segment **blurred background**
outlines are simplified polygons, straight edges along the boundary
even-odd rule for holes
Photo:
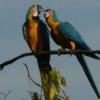
[[[27,45],[23,38],[22,30],[22,26],[25,21],[26,14],[29,7],[33,4],[38,4],[42,5],[45,9],[50,8],[55,9],[58,14],[59,18],[63,21],[68,21],[73,25],[76,27],[87,43],[92,49],[96,50],[100,50],[100,0],[14,0],[0,0],[0,63],[19,55],[25,52],[30,52],[30,50]],[[7,100],[23,100],[21,99],[27,100],[31,100],[29,93],[26,91],[30,89],[29,81],[28,79],[26,70],[23,64],[25,62],[28,66],[30,71],[33,78],[36,82],[40,82],[40,77],[35,57],[27,57],[22,59],[21,59],[14,63],[10,65],[5,67],[1,72],[0,70],[0,91],[6,93],[10,90],[13,90],[12,91],[7,98]],[[51,58],[51,65],[54,67],[58,68],[67,80],[67,84],[66,93],[70,96],[72,100],[95,100],[97,99],[95,94],[88,81],[80,65],[74,55],[73,56],[67,55],[57,56],[59,55],[52,55]],[[90,58],[86,57],[87,62],[95,81],[98,88],[100,91],[100,61]],[[54,50],[60,48],[51,40],[50,39],[51,45],[51,49]],[[34,85],[33,87],[33,91],[41,91],[38,87]],[[41,19],[44,20],[43,15],[41,12]],[[3,98],[1,94],[0,93],[0,98]]]

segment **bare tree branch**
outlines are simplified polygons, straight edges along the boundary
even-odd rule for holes
[[[4,96],[4,100],[6,100],[8,96],[12,91],[11,89],[10,91],[6,92],[8,93],[0,92],[0,94]]]
[[[32,100],[35,100],[34,98],[37,96],[38,97],[39,96],[39,100],[42,100],[42,96],[44,96],[44,95],[42,95],[43,88],[42,85],[39,84],[40,84],[34,81],[33,78],[31,76],[30,72],[29,72],[28,66],[25,63],[23,63],[27,71],[27,74],[29,79],[29,81],[32,81],[33,84],[37,85],[38,87],[40,87],[41,90],[41,94],[39,95],[37,92],[30,91],[28,90],[28,92],[30,95],[32,99]],[[37,99],[36,100],[37,100]]]
[[[50,51],[43,51],[28,53],[24,53],[18,56],[4,62],[0,64],[0,70],[1,70],[6,66],[13,63],[18,60],[24,57],[36,55],[46,55],[53,54],[51,55],[58,54],[59,55],[64,54],[62,55],[69,54],[76,54],[74,55],[81,54],[94,54],[92,53],[100,54],[100,50],[91,50],[93,51],[89,50],[54,50]]]
[[[65,100],[71,100],[71,98],[66,94],[64,90],[63,91],[63,92]]]
[[[41,88],[43,87],[38,83],[33,80],[31,76],[28,68],[26,64],[24,64],[26,68],[28,75],[29,80],[30,80],[36,85]]]

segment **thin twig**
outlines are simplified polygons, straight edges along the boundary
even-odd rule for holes
[[[28,53],[24,53],[18,56],[4,62],[0,64],[0,70],[1,70],[6,66],[13,63],[18,60],[24,57],[36,55],[46,55],[53,54],[51,55],[57,54],[59,55],[64,54],[62,55],[69,54],[76,54],[74,55],[81,54],[91,54],[95,53],[100,54],[100,50],[91,50],[93,51],[89,50],[59,50],[61,51],[57,50],[53,50],[51,51],[43,51]]]
[[[1,96],[2,95],[6,95],[4,93],[0,91]]]
[[[42,94],[43,90],[41,87],[40,94],[40,100],[42,100],[42,96],[45,96]]]
[[[65,98],[64,97],[57,94],[56,97],[60,97],[58,98],[65,100]]]
[[[12,91],[11,89],[10,91],[7,91],[9,92],[5,94],[4,99],[5,100],[6,100],[8,96]]]
[[[58,97],[62,100],[62,99],[65,100],[70,100],[69,97],[68,95],[68,97],[64,97],[59,95],[55,95]]]
[[[31,76],[28,68],[26,64],[24,64],[26,68],[28,74],[28,78],[36,85],[41,88],[43,87],[38,83],[33,80]]]
[[[67,95],[66,94],[64,90],[63,91],[63,92],[65,100],[70,100],[70,97]]]
[[[11,89],[10,91],[9,91],[6,93],[0,92],[0,94],[4,96],[4,100],[6,100],[8,96],[12,91]]]

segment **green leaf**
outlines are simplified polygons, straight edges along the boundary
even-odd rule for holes
[[[56,95],[56,88],[53,84],[50,89],[50,100],[54,100],[54,99]]]
[[[64,77],[61,77],[61,85],[65,87],[66,87],[66,81]]]

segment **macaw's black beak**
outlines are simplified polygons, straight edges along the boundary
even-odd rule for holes
[[[42,9],[43,13],[44,11],[44,10],[42,6],[41,5],[37,5],[38,9],[38,13],[40,14]]]
[[[45,19],[46,17],[46,10],[44,10],[43,12],[44,14]]]
[[[45,19],[48,19],[48,11],[46,10],[44,10],[44,15]]]
[[[46,17],[47,10],[43,10],[44,16]]]

